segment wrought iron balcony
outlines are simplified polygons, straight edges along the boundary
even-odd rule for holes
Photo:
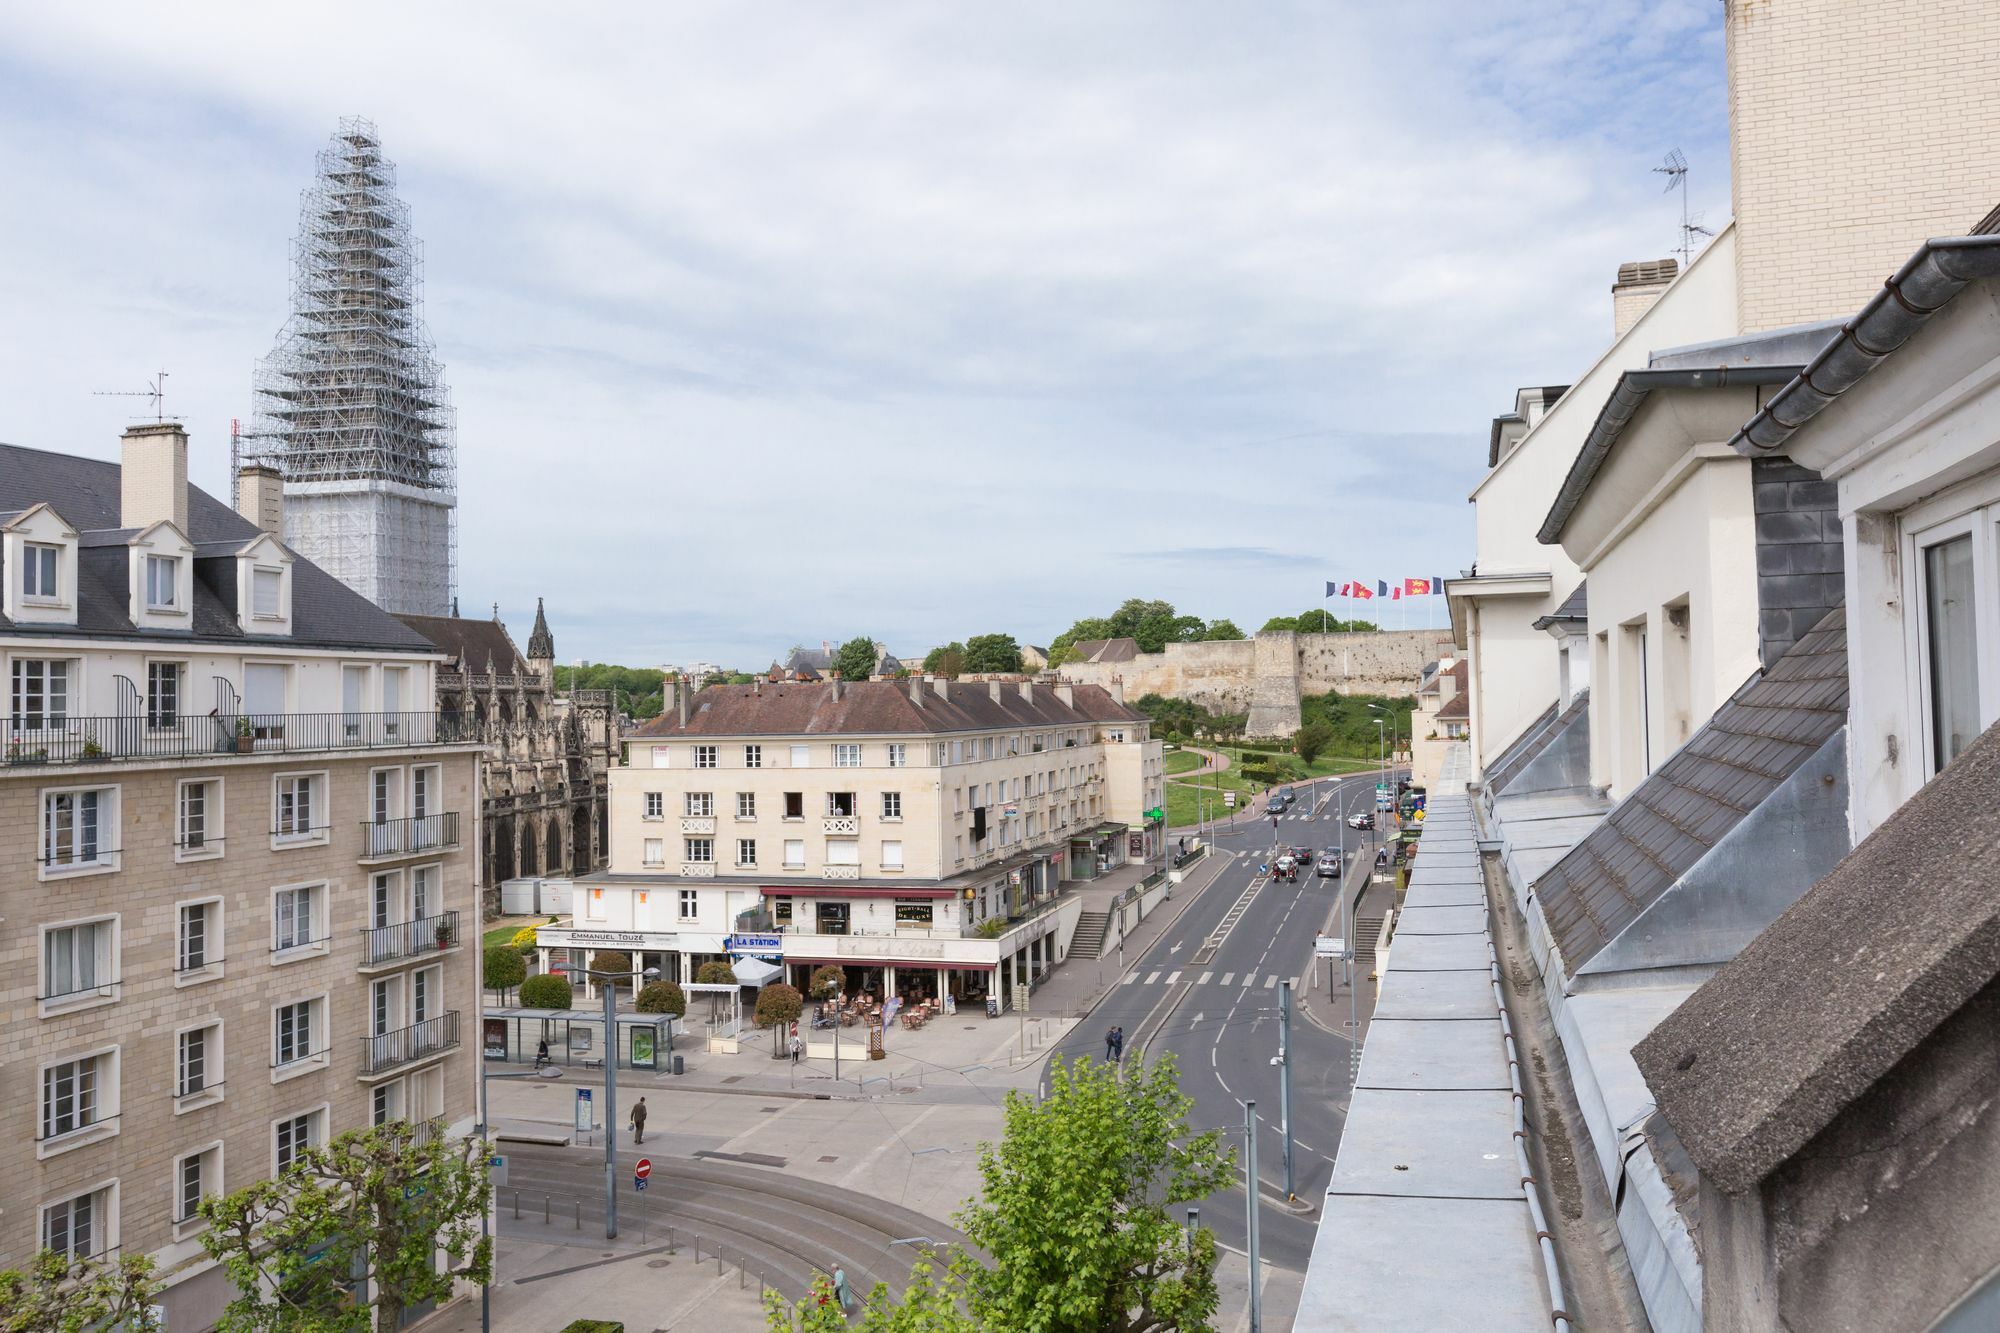
[[[392,713],[221,714],[182,715],[166,719],[143,716],[14,715],[6,719],[0,765],[79,765],[137,759],[168,759],[206,756],[290,754],[347,749],[400,749],[478,740],[472,721],[457,714],[406,712]]]
[[[377,1074],[392,1070],[456,1048],[459,1044],[459,1012],[453,1010],[416,1024],[379,1035],[361,1038],[363,1054],[363,1074]]]
[[[361,966],[371,967],[444,951],[456,946],[460,942],[459,911],[448,911],[432,916],[376,928],[362,928],[363,954]]]
[[[442,812],[432,815],[363,822],[364,859],[379,859],[420,855],[431,852],[456,849],[459,845],[458,812]]]

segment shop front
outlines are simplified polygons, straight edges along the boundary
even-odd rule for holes
[[[1134,858],[1132,841],[1128,838],[1129,826],[1122,824],[1106,824],[1088,832],[1072,836],[1069,843],[1070,880],[1092,880],[1127,863],[1131,859],[1143,859],[1144,843],[1142,834],[1137,845],[1140,855]]]

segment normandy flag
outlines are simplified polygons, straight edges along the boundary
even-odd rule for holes
[[[1375,594],[1365,583],[1357,581],[1347,586],[1351,589],[1349,595],[1358,599],[1371,599]]]
[[[1411,596],[1429,595],[1432,590],[1432,581],[1424,578],[1406,577],[1402,590],[1404,595]]]

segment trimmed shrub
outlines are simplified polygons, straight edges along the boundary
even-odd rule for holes
[[[701,965],[697,972],[696,983],[707,985],[727,985],[736,984],[737,979],[731,965],[725,962],[712,961]]]
[[[681,1017],[685,1015],[687,1003],[685,993],[677,983],[656,980],[640,989],[636,1002],[636,1010],[643,1013],[666,1014]]]
[[[595,954],[589,966],[593,972],[629,975],[633,969],[631,957],[622,951],[603,951]]]
[[[510,941],[512,947],[525,954],[537,952],[536,932],[538,928],[534,926],[526,926],[516,931]]]
[[[497,945],[484,950],[484,984],[491,989],[503,991],[521,985],[526,978],[526,964],[521,952],[507,945]]]
[[[803,998],[798,990],[788,984],[774,983],[760,988],[754,1012],[755,1020],[759,1025],[768,1027],[787,1024],[798,1019],[803,1011]]]
[[[839,965],[827,964],[816,968],[809,979],[808,990],[813,998],[822,1002],[831,1000],[844,989],[844,971]]]
[[[553,975],[538,975],[527,979],[521,984],[519,997],[522,1008],[567,1010],[572,1007],[573,991],[570,982],[564,977]]]

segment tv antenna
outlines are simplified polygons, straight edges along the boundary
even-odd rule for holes
[[[162,368],[144,391],[93,391],[91,396],[115,396],[138,397],[149,399],[156,416],[156,423],[164,423],[164,404],[165,381],[169,373]]]
[[[1685,270],[1690,261],[1696,237],[1712,237],[1715,233],[1701,224],[1701,214],[1690,214],[1687,190],[1688,164],[1682,151],[1676,148],[1668,152],[1662,165],[1651,169],[1655,173],[1664,175],[1667,179],[1665,193],[1679,189],[1681,206],[1680,242],[1677,247],[1681,260],[1681,268]]]

